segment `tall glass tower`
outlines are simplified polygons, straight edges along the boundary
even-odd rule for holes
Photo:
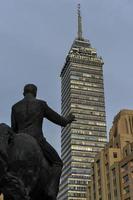
[[[102,58],[97,56],[96,49],[92,47],[89,41],[83,38],[82,33],[82,23],[80,11],[80,5],[78,5],[78,36],[74,41],[70,50],[66,58],[65,64],[61,72],[61,85],[62,115],[66,116],[70,113],[74,114],[76,118],[76,121],[66,127],[62,129],[61,142],[61,154],[64,165],[61,181],[60,187],[60,191],[58,196],[58,200],[86,200],[86,186],[90,178],[91,163],[92,163],[96,154],[105,146],[106,140],[106,130],[105,107],[104,96],[103,73],[103,62]]]

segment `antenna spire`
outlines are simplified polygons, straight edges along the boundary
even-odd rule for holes
[[[80,39],[84,39],[82,37],[82,20],[80,8],[80,4],[78,4],[78,37],[79,41]]]

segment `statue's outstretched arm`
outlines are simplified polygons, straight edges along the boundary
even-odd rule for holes
[[[46,118],[54,123],[64,127],[69,123],[73,122],[71,121],[68,119],[67,119],[60,115],[47,105],[47,103],[45,103],[44,108],[45,106],[44,111],[45,112],[44,115]]]

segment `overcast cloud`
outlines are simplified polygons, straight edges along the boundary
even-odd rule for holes
[[[103,57],[105,65],[104,66],[104,75],[106,106],[106,110],[108,130],[111,126],[113,118],[118,111],[124,108],[133,109],[133,94],[132,90],[133,84],[133,0],[80,0],[82,1],[71,0],[0,0],[0,95],[0,121],[10,124],[10,109],[12,104],[22,98],[22,88],[27,83],[35,83],[38,87],[38,97],[46,100],[51,107],[60,113],[60,95],[60,72],[63,66],[66,56],[77,33],[77,18],[76,14],[77,4],[81,3],[83,23],[83,34],[85,38],[89,39],[93,47],[97,49],[99,55]],[[44,131],[47,139],[60,153],[60,128],[50,122],[46,121],[44,125]]]

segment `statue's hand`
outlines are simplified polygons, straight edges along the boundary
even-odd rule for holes
[[[76,121],[75,117],[71,112],[67,118],[68,124],[74,122],[72,121]]]

